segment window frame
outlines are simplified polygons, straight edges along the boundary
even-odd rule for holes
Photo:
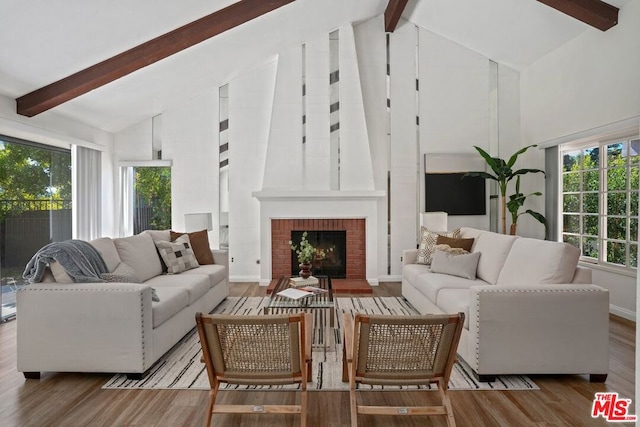
[[[563,144],[559,146],[559,161],[558,168],[561,178],[559,182],[559,221],[558,240],[567,241],[567,237],[577,240],[581,252],[580,261],[593,265],[601,266],[605,268],[633,273],[637,271],[637,256],[633,259],[630,252],[634,251],[637,255],[638,243],[637,237],[639,216],[638,207],[635,207],[635,216],[631,202],[634,198],[631,194],[636,193],[635,200],[640,199],[640,187],[632,188],[632,168],[640,169],[640,150],[636,149],[635,156],[631,151],[631,143],[640,141],[639,131],[635,130],[612,135],[591,138],[577,142]],[[624,164],[626,181],[624,190],[608,189],[609,171],[614,170],[609,164],[609,148],[617,144],[625,144]],[[565,191],[565,176],[576,171],[565,172],[564,155],[579,151],[579,184],[578,191]],[[613,194],[624,194],[625,204],[625,215],[609,214],[609,196]],[[609,261],[607,249],[610,242],[624,245],[624,265]],[[624,239],[609,237],[608,225],[610,219],[625,219],[624,229],[625,233]],[[584,165],[585,151],[594,148],[598,148],[598,162],[597,169],[585,169]],[[586,211],[584,207],[584,194],[598,194],[598,211],[594,214]],[[594,191],[585,188],[585,172],[598,171],[598,188]],[[565,231],[565,219],[566,215],[576,215],[578,219],[578,233]],[[579,195],[577,212],[565,211],[565,199],[566,195]],[[595,238],[597,242],[597,257],[585,255],[585,238]],[[597,216],[597,236],[587,233],[585,226],[585,217]],[[632,236],[632,229],[631,225],[635,220],[635,230],[636,236]]]

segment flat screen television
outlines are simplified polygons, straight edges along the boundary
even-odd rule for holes
[[[484,178],[467,176],[463,178],[465,173],[425,173],[425,212],[443,211],[448,213],[448,215],[486,215],[486,186]]]

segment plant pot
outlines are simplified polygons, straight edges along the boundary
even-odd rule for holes
[[[510,229],[510,235],[516,235],[517,233],[517,224],[511,224]]]
[[[311,276],[311,272],[312,264],[310,263],[302,263],[300,264],[299,265],[300,269],[299,276],[305,279]]]

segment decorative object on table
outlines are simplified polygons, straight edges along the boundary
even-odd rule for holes
[[[519,212],[520,208],[524,205],[526,199],[530,196],[541,196],[542,192],[535,192],[525,195],[520,192],[520,176],[518,176],[516,182],[516,193],[509,196],[509,200],[507,203],[507,208],[512,217],[512,222],[510,228],[510,235],[516,235],[518,217],[525,213],[530,215],[545,226],[545,236],[547,233],[547,225],[546,218],[541,213],[528,209],[523,212]]]
[[[311,276],[312,261],[317,260],[322,260],[327,256],[327,252],[332,252],[334,248],[326,249],[317,248],[311,244],[307,238],[308,233],[304,230],[299,244],[294,244],[290,239],[289,243],[291,250],[295,252],[301,269],[299,273],[300,277],[306,279]]]
[[[301,290],[294,288],[288,288],[278,292],[277,295],[288,298],[296,300],[302,298],[308,297],[314,295],[314,293],[312,292]]]
[[[493,157],[481,148],[476,146],[473,146],[485,160],[487,164],[492,170],[494,174],[482,171],[467,172],[464,176],[477,176],[482,178],[495,180],[498,184],[501,197],[502,234],[506,234],[506,217],[507,203],[506,199],[507,185],[510,180],[517,176],[529,173],[546,173],[542,170],[538,169],[525,169],[513,170],[512,168],[516,161],[519,155],[525,152],[530,148],[538,146],[534,144],[524,147],[512,155],[508,161],[497,157]]]
[[[306,278],[300,277],[293,277],[289,279],[289,284],[291,287],[295,287],[312,286],[316,285],[320,282],[319,281],[316,277],[312,276],[310,276]]]

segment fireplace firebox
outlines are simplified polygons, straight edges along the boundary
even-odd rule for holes
[[[327,275],[333,278],[346,278],[347,268],[346,243],[346,230],[317,230],[315,231],[307,231],[307,240],[317,249],[315,258],[312,262],[312,275]],[[297,276],[300,270],[296,254],[293,250],[291,253],[292,276]],[[300,242],[304,231],[300,230],[291,230],[291,241],[295,243]]]

